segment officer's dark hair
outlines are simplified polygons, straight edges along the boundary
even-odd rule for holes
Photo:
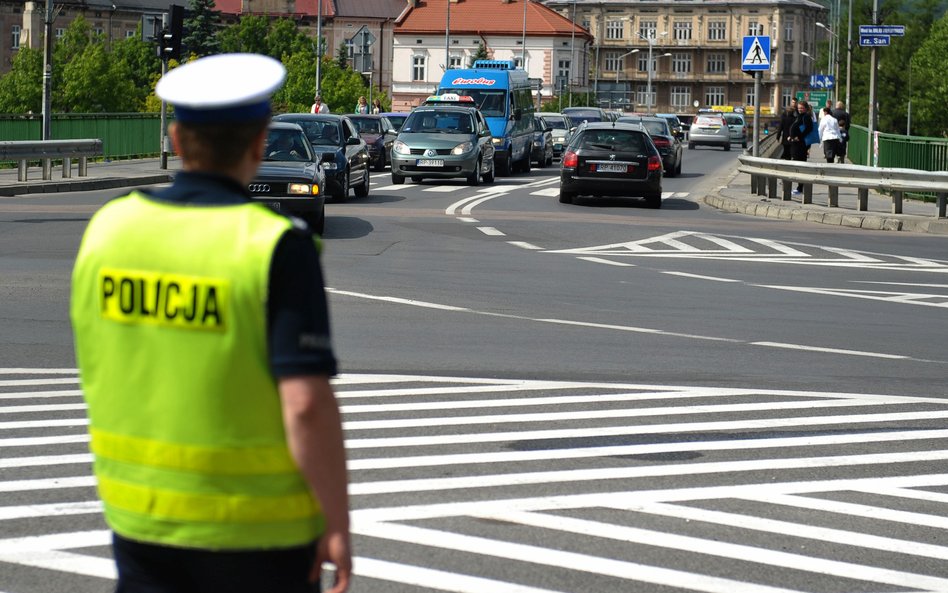
[[[270,118],[266,117],[249,121],[218,123],[177,122],[178,149],[182,159],[202,169],[214,171],[225,171],[240,163],[246,152],[251,145],[268,125]]]

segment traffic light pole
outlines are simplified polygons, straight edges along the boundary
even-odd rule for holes
[[[170,152],[170,140],[167,135],[167,103],[162,99],[160,111],[160,125],[161,129],[160,138],[160,169],[164,170],[168,168],[168,155]],[[168,70],[168,58],[162,55],[161,60],[161,74],[163,78]]]

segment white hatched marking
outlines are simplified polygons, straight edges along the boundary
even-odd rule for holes
[[[805,496],[774,493],[768,493],[754,494],[748,493],[739,497],[742,499],[803,509],[841,514],[877,520],[888,521],[920,526],[925,526],[940,529],[948,529],[948,517],[944,517],[930,514],[896,510],[867,505],[823,499],[812,496]]]
[[[479,221],[479,220],[469,217],[459,217],[456,219],[462,222],[471,223],[475,224],[480,222]]]
[[[87,432],[82,434],[61,436],[41,437],[24,437],[0,439],[0,448],[5,447],[29,447],[51,445],[81,443],[90,441]]]
[[[549,188],[545,188],[531,192],[530,195],[533,195],[547,197],[553,197],[558,196],[560,191],[558,187],[553,187]]]
[[[90,531],[0,540],[0,562],[9,562],[34,567],[108,579],[116,579],[115,562],[109,558],[102,558],[61,551],[68,549],[108,546],[111,542],[112,536],[109,530]]]
[[[376,188],[376,191],[393,191],[407,188],[407,186],[403,184],[401,185],[388,185]]]
[[[60,378],[34,379],[12,380],[6,380],[0,381],[0,388],[13,387],[43,385],[55,385],[78,384],[79,380],[77,376],[73,378]]]
[[[682,272],[666,271],[662,271],[663,274],[683,277],[728,283],[738,283],[743,282],[739,280],[715,277],[701,275]]]
[[[18,392],[6,393],[0,394],[0,400],[27,399],[52,398],[62,397],[81,396],[82,390],[62,390],[60,391],[38,391]]]
[[[635,264],[631,264],[623,262],[617,262],[601,258],[595,257],[578,257],[577,259],[594,263],[598,263],[603,264],[620,267],[635,267]]]
[[[5,469],[19,467],[32,467],[58,465],[85,463],[92,463],[92,453],[86,453],[84,454],[77,454],[53,456],[23,457],[17,457],[6,459],[0,458],[0,469]]]
[[[493,227],[475,227],[480,231],[486,235],[491,236],[504,236],[506,234]]]
[[[517,241],[508,241],[507,243],[512,245],[518,247],[529,250],[543,250],[543,248],[537,246],[527,242]]]
[[[0,506],[0,520],[16,520],[32,518],[52,517],[87,514],[97,514],[103,510],[100,501],[92,501],[14,506]],[[0,540],[1,547],[4,540]]]
[[[76,369],[63,369],[41,368],[0,368],[0,375],[13,374],[27,374],[31,375],[38,374],[68,374],[73,375],[77,373]]]
[[[466,186],[461,186],[440,185],[425,188],[421,191],[427,192],[444,193],[452,193],[466,188]]]
[[[0,414],[36,413],[41,412],[70,411],[85,410],[87,406],[83,403],[78,403],[74,404],[60,404],[38,405],[27,405],[0,407]]]
[[[362,557],[356,557],[353,562],[355,575],[443,591],[454,593],[561,593],[555,591],[467,575]]]

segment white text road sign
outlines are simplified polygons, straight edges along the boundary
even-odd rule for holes
[[[741,69],[744,71],[761,71],[770,69],[770,37],[764,36],[743,36],[742,61]]]
[[[880,35],[901,36],[905,35],[905,25],[859,25],[859,35]]]
[[[871,47],[886,46],[890,45],[890,35],[868,35],[860,34],[859,45]]]

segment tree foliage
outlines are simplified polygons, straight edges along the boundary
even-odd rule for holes
[[[42,113],[42,73],[43,59],[41,51],[21,46],[14,59],[11,70],[8,74],[0,78],[0,113],[11,114]]]
[[[948,12],[932,26],[929,36],[921,45],[909,64],[913,77],[912,100],[913,133],[921,132],[928,136],[948,137],[948,110],[945,106],[945,98],[948,94],[948,80],[945,76],[945,49],[948,45]]]
[[[242,17],[236,25],[224,29],[220,35],[220,48],[223,53],[245,52],[250,53],[268,54],[267,36],[269,28],[269,21],[266,16],[258,15],[247,15]]]
[[[469,68],[473,68],[475,61],[480,60],[484,60],[489,59],[489,55],[484,44],[478,42],[476,52],[472,55],[470,61],[468,65]]]
[[[217,11],[214,0],[190,0],[188,15],[184,22],[185,33],[182,42],[184,55],[191,54],[201,57],[218,53],[220,49],[220,41],[218,35],[221,19],[221,13]]]

